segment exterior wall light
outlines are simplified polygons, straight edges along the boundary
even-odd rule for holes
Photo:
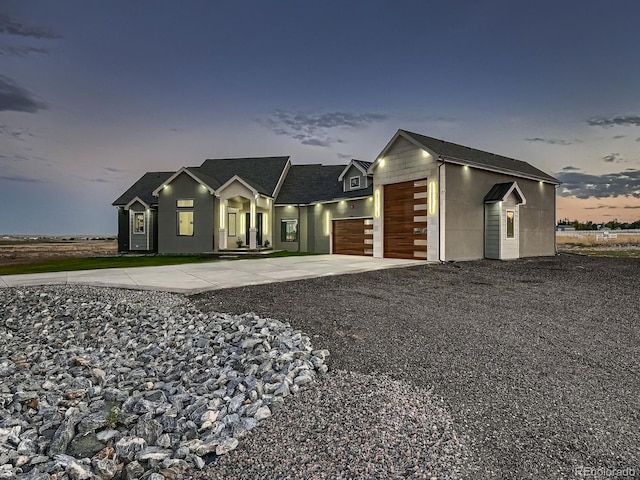
[[[381,216],[381,195],[380,190],[379,188],[374,191],[374,217],[376,218],[380,218]]]
[[[428,215],[435,215],[437,211],[438,207],[437,202],[438,204],[438,198],[437,191],[438,185],[436,180],[431,180],[428,185]]]

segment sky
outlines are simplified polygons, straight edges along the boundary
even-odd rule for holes
[[[564,182],[558,189],[557,217],[602,222],[640,220],[640,4],[637,0],[517,1],[242,0],[222,2],[205,1],[117,0],[0,0],[0,234],[116,234],[117,228],[114,200],[147,171],[167,171],[200,164],[207,158],[290,155],[293,163],[345,164],[352,158],[373,161],[399,128],[529,162]]]

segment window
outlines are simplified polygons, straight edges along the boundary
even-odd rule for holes
[[[194,200],[192,199],[178,199],[177,202],[177,207],[180,208],[193,208],[194,204]]]
[[[356,177],[350,177],[350,188],[354,189],[355,188],[360,188],[360,177],[358,176],[354,176]]]
[[[506,234],[507,238],[514,238],[515,230],[515,211],[511,210],[507,210],[506,213]]]
[[[144,234],[145,232],[145,221],[144,216],[145,216],[144,212],[135,212],[134,215],[134,233],[137,234]]]
[[[228,236],[236,236],[236,213],[228,213]]]
[[[282,219],[281,222],[281,242],[293,242],[297,241],[298,237],[298,223],[297,219]]]
[[[178,236],[193,236],[193,211],[177,211],[178,221]]]

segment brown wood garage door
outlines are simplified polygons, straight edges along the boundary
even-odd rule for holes
[[[426,259],[427,253],[427,179],[387,185],[384,186],[384,258]]]
[[[372,219],[346,219],[342,220],[333,220],[333,254],[362,255],[372,256],[373,252],[373,232]]]

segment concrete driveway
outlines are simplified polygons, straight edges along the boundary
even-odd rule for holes
[[[368,257],[344,255],[312,255],[259,259],[209,262],[205,263],[149,267],[119,268],[35,274],[25,274],[0,276],[0,288],[54,284],[79,284],[133,289],[165,291],[190,294],[219,289],[243,286],[303,279],[425,264],[425,261],[415,260],[383,259]]]

